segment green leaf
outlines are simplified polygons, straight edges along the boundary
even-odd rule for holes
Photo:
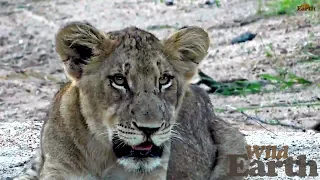
[[[278,78],[280,77],[269,75],[271,74],[262,74],[259,76],[263,79],[275,82],[276,83],[282,82],[282,79]]]
[[[271,124],[276,125],[280,123],[279,121],[275,119],[268,120],[268,123]]]

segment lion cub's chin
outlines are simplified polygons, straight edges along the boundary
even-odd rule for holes
[[[128,157],[124,158],[120,158],[116,161],[120,164],[127,170],[130,172],[143,173],[148,173],[152,171],[156,168],[160,166],[161,166],[161,158],[153,158],[155,157],[149,158],[141,158],[131,157]]]

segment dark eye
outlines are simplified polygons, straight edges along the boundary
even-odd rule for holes
[[[159,78],[159,85],[161,90],[165,89],[171,86],[172,84],[172,82],[173,76],[167,75],[163,75],[163,76]]]
[[[113,76],[109,76],[109,79],[114,83],[119,86],[125,86],[126,84],[126,79],[123,75],[119,74],[117,74]]]
[[[122,75],[118,75],[114,77],[114,82],[118,85],[119,85],[123,86],[125,83],[125,79]]]
[[[163,75],[163,76],[159,78],[159,84],[161,85],[165,85],[169,83],[171,79],[170,79],[168,75]]]

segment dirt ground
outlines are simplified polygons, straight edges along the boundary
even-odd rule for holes
[[[200,66],[201,70],[216,80],[221,81],[242,78],[250,80],[257,80],[259,74],[264,73],[275,74],[278,67],[287,68],[293,73],[313,82],[312,86],[282,91],[242,96],[229,96],[211,95],[214,106],[218,109],[217,114],[235,126],[240,128],[247,138],[248,144],[255,145],[263,144],[288,145],[291,153],[296,154],[306,154],[308,159],[315,160],[318,164],[318,170],[320,174],[320,135],[309,131],[302,133],[302,129],[309,128],[320,120],[320,62],[308,61],[308,56],[302,51],[308,44],[313,44],[315,48],[309,49],[313,54],[320,55],[320,12],[302,12],[292,16],[281,16],[266,18],[257,17],[258,0],[221,0],[221,8],[205,6],[202,1],[179,1],[175,6],[169,7],[154,1],[94,0],[58,0],[54,1],[44,0],[0,0],[0,175],[0,179],[20,173],[24,161],[28,160],[38,146],[41,126],[50,102],[60,83],[67,81],[54,48],[54,36],[60,26],[70,21],[85,20],[105,31],[117,30],[129,26],[136,26],[154,33],[160,38],[166,37],[177,28],[187,25],[195,25],[200,26],[207,30],[211,39],[211,45],[208,56]],[[257,33],[256,38],[246,43],[231,45],[231,39],[247,31]],[[277,120],[282,123],[301,128],[297,129],[290,127],[260,124],[253,120],[249,120],[247,116],[254,116],[266,121]],[[232,108],[250,108],[243,115]],[[266,55],[270,44],[273,48],[271,58]],[[285,178],[283,174],[281,179],[291,179]]]

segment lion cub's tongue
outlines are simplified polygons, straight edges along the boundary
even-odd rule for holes
[[[146,142],[139,145],[135,146],[133,146],[131,147],[135,150],[139,150],[148,151],[152,149],[153,145],[150,143]]]

